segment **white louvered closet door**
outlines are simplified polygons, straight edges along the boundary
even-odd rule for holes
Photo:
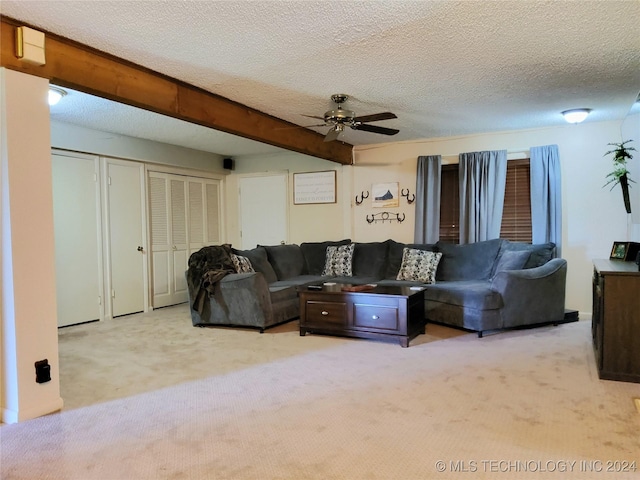
[[[186,281],[184,276],[187,260],[187,224],[186,201],[186,182],[182,178],[160,173],[149,172],[149,182],[151,221],[151,243],[153,304],[155,308],[181,303],[187,301]]]
[[[151,239],[153,282],[153,306],[156,308],[185,302],[189,299],[185,274],[188,264],[189,255],[206,245],[219,244],[221,240],[220,215],[220,192],[219,181],[154,172],[149,172],[150,207],[151,213]]]
[[[221,221],[220,204],[220,182],[216,180],[195,179],[188,181],[189,207],[189,254],[194,253],[204,246],[220,244],[222,242],[220,225]]]

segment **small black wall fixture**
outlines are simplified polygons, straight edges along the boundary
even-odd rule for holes
[[[381,212],[370,215],[372,216],[367,215],[366,219],[369,224],[373,223],[389,221],[390,223],[394,221],[400,223],[404,221],[406,217],[404,213],[402,213],[402,217],[399,213],[388,212]]]
[[[361,205],[363,202],[365,198],[366,200],[369,196],[369,191],[366,191],[366,196],[364,191],[362,191],[360,196],[360,200],[358,200],[358,195],[356,195],[355,200],[356,205]]]
[[[410,204],[414,203],[415,199],[415,194],[412,194],[410,199],[410,190],[407,188],[408,189],[403,189],[401,191],[401,195],[407,199],[408,204]],[[406,190],[406,194],[405,191],[405,190]]]

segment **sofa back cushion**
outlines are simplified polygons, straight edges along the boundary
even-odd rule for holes
[[[312,275],[321,275],[326,262],[326,251],[328,246],[336,246],[347,245],[351,243],[351,239],[346,239],[339,241],[311,242],[304,242],[299,245],[304,258],[305,266],[305,273]]]
[[[262,273],[266,280],[269,284],[277,281],[277,276],[271,264],[269,263],[267,253],[264,247],[259,246],[250,250],[242,250],[232,249],[233,253],[248,258],[255,271]]]
[[[383,278],[392,279],[396,279],[402,265],[403,253],[404,247],[418,250],[422,250],[435,252],[436,248],[435,244],[409,244],[401,243],[390,239],[385,242],[388,246],[386,271]]]
[[[381,279],[385,277],[387,262],[388,242],[370,242],[368,243],[355,243],[352,268],[354,276],[363,277],[372,277]]]
[[[438,281],[479,280],[486,280],[492,277],[494,266],[503,241],[501,238],[473,243],[460,245],[440,242],[437,243],[437,248],[443,255],[440,262],[436,277]]]
[[[278,280],[284,280],[304,274],[306,267],[303,254],[299,245],[291,244],[286,245],[262,246],[266,251],[269,262],[273,268]]]

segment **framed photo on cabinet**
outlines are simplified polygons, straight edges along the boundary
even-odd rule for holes
[[[640,250],[640,243],[634,242],[624,242],[614,241],[610,255],[610,259],[629,261],[635,261],[637,255]]]

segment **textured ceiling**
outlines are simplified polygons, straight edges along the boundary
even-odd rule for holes
[[[560,111],[584,106],[594,110],[587,121],[622,120],[628,113],[640,89],[640,1],[338,1],[17,1],[1,0],[0,13],[91,46],[299,125],[316,123],[300,114],[321,115],[332,106],[329,95],[342,92],[352,96],[346,106],[360,115],[391,111],[399,117],[376,124],[401,130],[393,137],[347,130],[340,139],[356,145],[549,126],[564,124]],[[253,141],[237,146],[225,135],[213,136],[211,130],[194,126],[178,127],[182,122],[145,115],[143,121],[137,121],[136,109],[99,102],[96,113],[83,98],[84,112],[53,112],[55,119],[146,138],[155,132],[155,139],[228,155],[259,152]],[[138,132],[135,125],[148,125]],[[316,128],[324,134],[329,128]]]

